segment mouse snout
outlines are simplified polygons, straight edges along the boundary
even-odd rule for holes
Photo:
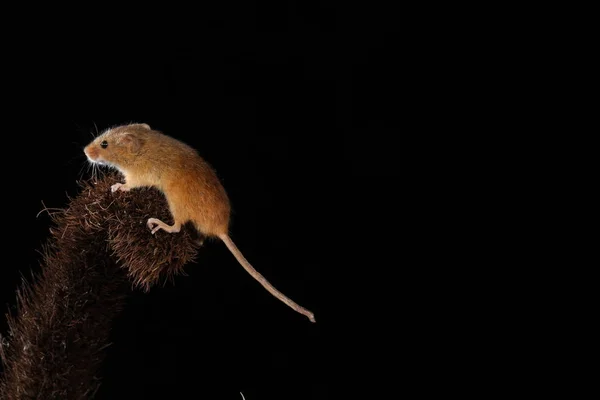
[[[84,148],[84,152],[88,158],[89,159],[93,161],[94,161],[97,159],[98,155],[98,150],[95,148],[91,146],[88,146]]]

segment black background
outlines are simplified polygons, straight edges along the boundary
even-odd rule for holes
[[[103,21],[88,22],[81,16],[76,26],[60,23],[20,41],[6,40],[3,49],[3,189],[5,203],[1,303],[7,310],[15,305],[14,293],[22,276],[39,269],[39,249],[48,236],[49,216],[37,213],[45,207],[66,207],[68,195],[77,195],[76,180],[90,176],[82,149],[97,132],[121,123],[144,122],[193,146],[216,170],[230,196],[233,209],[231,236],[246,257],[275,287],[316,314],[317,324],[312,324],[271,296],[245,272],[221,242],[211,242],[202,249],[197,261],[173,284],[155,288],[149,293],[133,292],[123,313],[116,319],[106,361],[101,372],[104,381],[96,398],[212,398],[240,398],[240,390],[247,399],[337,398],[333,376],[339,363],[334,353],[344,339],[333,334],[335,300],[343,274],[352,273],[352,256],[341,250],[360,245],[376,213],[366,208],[384,205],[375,201],[378,184],[392,181],[391,166],[395,161],[382,139],[393,132],[389,116],[394,113],[394,84],[398,70],[393,61],[402,50],[393,46],[391,24],[383,11],[351,11],[324,1],[314,3],[282,2],[266,7],[251,2],[180,13],[168,23],[138,15],[124,17],[116,12]],[[0,331],[7,331],[4,319]]]

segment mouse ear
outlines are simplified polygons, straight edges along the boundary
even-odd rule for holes
[[[119,143],[125,146],[129,149],[129,151],[133,153],[137,153],[141,148],[144,142],[145,141],[141,138],[133,134],[129,133],[126,133],[120,138]]]

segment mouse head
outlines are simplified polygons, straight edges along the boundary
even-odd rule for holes
[[[141,152],[151,130],[150,126],[146,124],[130,124],[109,129],[97,137],[84,148],[84,152],[91,163],[110,166],[121,170],[127,168]]]

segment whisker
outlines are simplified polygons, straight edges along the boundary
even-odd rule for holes
[[[85,173],[86,172],[89,171],[89,162],[85,162],[87,163],[82,163],[81,167],[78,174],[78,179],[82,181]],[[87,167],[87,171],[86,171],[86,167]]]
[[[85,157],[85,155],[81,154],[77,154],[72,157],[71,157],[62,164],[65,165],[69,165],[73,164],[73,162],[77,161],[83,157]]]

